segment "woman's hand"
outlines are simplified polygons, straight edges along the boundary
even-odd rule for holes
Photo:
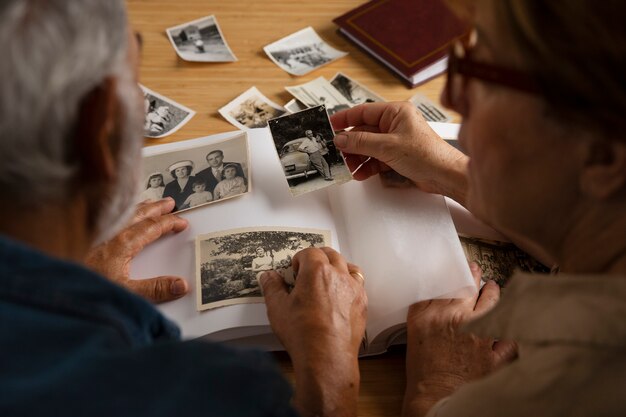
[[[344,153],[351,172],[369,157],[373,158],[359,169],[354,176],[356,180],[363,180],[382,172],[392,170],[413,181],[418,188],[427,192],[447,195],[464,205],[467,187],[466,172],[467,157],[462,153],[444,141],[434,132],[412,104],[405,102],[363,104],[335,114],[330,118],[335,130],[353,127],[351,131],[339,133],[335,138],[335,146]]]
[[[362,280],[356,272],[361,272],[357,266],[347,263],[339,253],[329,248],[316,249],[312,248],[298,252],[293,259],[293,267],[296,277],[294,289],[290,293],[284,279],[274,271],[267,272],[261,277],[260,281],[266,301],[268,315],[272,328],[288,351],[292,360],[296,377],[296,393],[295,404],[302,416],[318,415],[347,416],[356,415],[360,379],[357,356],[365,331],[367,299]]]
[[[409,310],[407,322],[407,359],[406,363],[407,381],[403,412],[403,416],[422,416],[441,399],[449,395],[462,385],[491,373],[495,368],[514,359],[517,354],[516,344],[509,342],[496,342],[492,339],[482,339],[459,330],[460,325],[488,312],[499,300],[500,290],[497,284],[490,279],[476,296],[463,299],[448,299],[424,301],[413,305]],[[473,263],[469,266],[478,286],[482,272],[477,264]]]
[[[184,296],[188,291],[188,284],[181,277],[163,276],[148,279],[133,279],[129,277],[130,263],[147,245],[172,232],[177,233],[186,229],[188,225],[187,221],[171,213],[174,207],[174,200],[169,198],[153,202],[148,201],[139,204],[136,212],[130,224],[110,240],[93,248],[86,256],[85,262],[88,267],[131,291],[152,301],[158,303],[173,300]]]

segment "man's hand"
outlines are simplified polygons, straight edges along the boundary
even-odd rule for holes
[[[517,354],[516,344],[509,342],[496,342],[492,339],[482,339],[459,330],[460,325],[485,313],[495,306],[499,299],[500,293],[498,285],[490,280],[483,287],[479,295],[463,299],[430,300],[414,304],[409,310],[407,324],[407,385],[403,410],[403,416],[422,416],[441,399],[449,395],[462,385],[491,373],[495,368],[514,359]],[[473,262],[470,267],[478,286],[481,276],[480,267]]]
[[[133,279],[129,277],[130,264],[132,260],[144,247],[171,232],[177,233],[186,229],[188,225],[187,221],[171,213],[175,205],[171,197],[155,202],[148,202],[140,203],[130,224],[110,240],[92,249],[86,256],[85,263],[90,268],[129,290],[154,302],[158,303],[173,300],[181,297],[188,292],[188,285],[181,277],[163,276],[148,279]]]
[[[358,180],[363,180],[382,172],[392,170],[409,179],[420,189],[426,192],[447,195],[464,205],[467,189],[466,170],[467,158],[464,154],[445,142],[434,132],[412,104],[405,102],[375,103],[363,104],[332,115],[331,120],[334,129],[338,130],[353,127],[351,131],[338,133],[334,140],[336,147],[344,153],[348,167],[352,173],[360,164],[365,163],[353,176]]]
[[[341,255],[330,248],[316,249],[311,248],[298,252],[293,259],[293,267],[296,277],[294,289],[290,292],[282,277],[274,271],[266,272],[260,279],[266,302],[268,315],[272,328],[286,348],[293,362],[296,379],[296,392],[295,405],[303,416],[352,416],[356,415],[360,379],[357,356],[365,330],[367,299],[361,278],[355,272],[361,272],[357,266],[347,263]]]

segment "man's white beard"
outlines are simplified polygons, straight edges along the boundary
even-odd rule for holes
[[[117,88],[117,93],[120,104],[122,117],[121,124],[119,131],[120,139],[116,181],[112,186],[109,195],[105,196],[98,214],[94,246],[111,238],[126,225],[134,212],[136,199],[140,187],[139,178],[141,171],[141,150],[143,143],[143,123],[144,117],[140,103],[139,90],[130,76],[129,71],[125,71],[118,79]]]

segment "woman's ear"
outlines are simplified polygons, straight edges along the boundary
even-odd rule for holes
[[[86,95],[81,103],[77,128],[75,134],[75,148],[80,164],[79,181],[84,182],[107,182],[116,176],[117,153],[118,145],[115,133],[119,123],[117,119],[119,111],[116,89],[116,79],[107,77],[103,82]]]
[[[581,188],[584,194],[590,197],[598,199],[607,199],[619,193],[626,191],[626,142],[618,139],[591,139],[587,146],[586,158],[581,177]]]

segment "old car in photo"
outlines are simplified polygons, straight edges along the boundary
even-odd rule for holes
[[[305,138],[300,138],[298,139],[292,140],[284,144],[280,152],[280,160],[286,177],[290,182],[295,179],[300,178],[307,178],[311,175],[318,174],[318,171],[313,166],[310,161],[308,154],[297,150]]]

